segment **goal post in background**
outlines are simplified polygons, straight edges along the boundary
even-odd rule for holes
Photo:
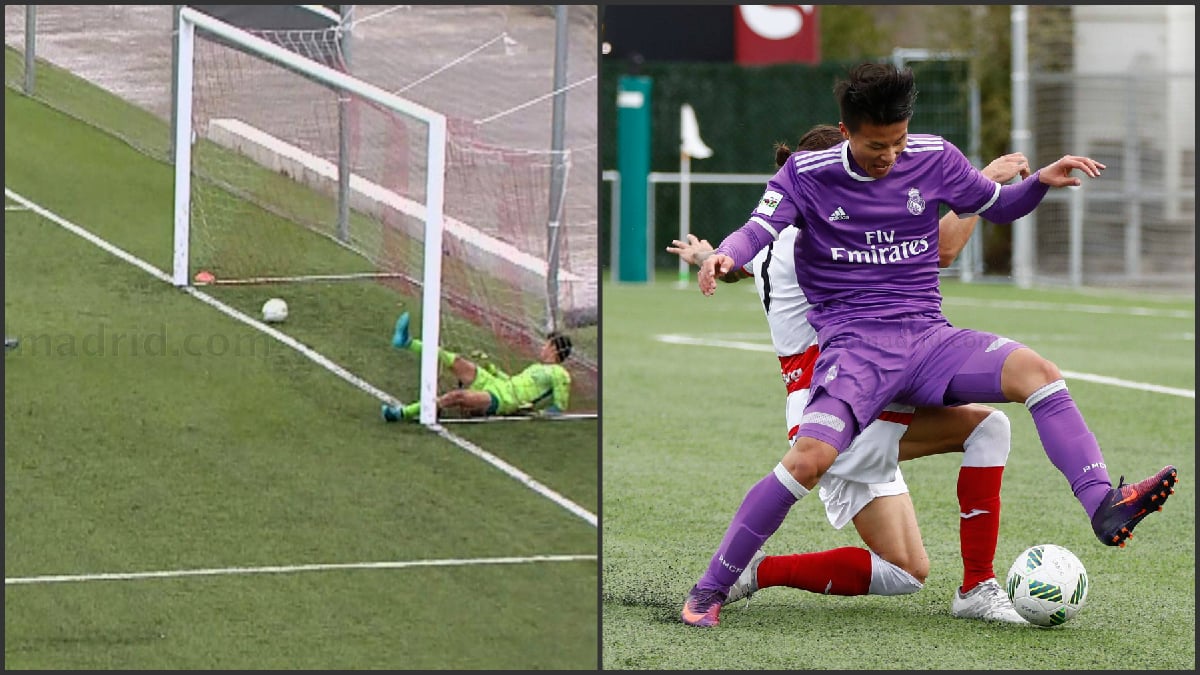
[[[424,225],[424,258],[421,278],[422,296],[422,340],[429,348],[422,351],[420,395],[422,424],[431,425],[437,422],[436,404],[438,377],[437,349],[440,324],[443,216],[446,151],[446,118],[440,114],[298,54],[185,6],[178,11],[177,43],[178,57],[175,78],[175,127],[174,134],[175,181],[173,281],[178,287],[190,284],[190,244],[192,232],[192,140],[198,138],[193,123],[195,58],[197,29],[202,29],[236,47],[340,92],[348,92],[396,113],[421,121],[427,128],[424,204],[422,208]]]
[[[6,6],[7,86],[20,89],[36,58],[38,71],[32,96],[111,135],[173,172],[176,141],[191,154],[185,233],[174,250],[174,188],[169,181],[159,220],[165,247],[146,252],[156,267],[252,314],[268,297],[283,297],[292,308],[284,332],[334,346],[351,333],[373,346],[365,352],[346,341],[334,358],[404,401],[417,401],[422,357],[387,347],[397,315],[408,310],[414,338],[423,336],[425,314],[438,313],[437,344],[469,358],[484,351],[486,364],[514,374],[537,358],[547,331],[555,328],[570,335],[575,347],[565,365],[572,376],[570,411],[595,417],[599,401],[598,52],[595,44],[599,15],[595,6],[358,5],[335,14],[313,6],[190,6],[190,133],[176,129],[179,5],[37,6]],[[440,307],[422,282],[429,253],[424,243],[429,124],[313,76],[317,71],[367,84],[445,117],[445,130]],[[197,24],[206,17],[243,30],[239,44]],[[442,365],[438,392],[458,386],[451,369]]]

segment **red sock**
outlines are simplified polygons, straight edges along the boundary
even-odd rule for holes
[[[757,570],[757,587],[785,586],[822,594],[850,596],[868,594],[871,580],[871,556],[866,549],[854,547],[845,547],[820,552],[764,557]]]
[[[982,467],[971,467],[965,466],[960,468],[957,491],[960,508],[960,543],[964,569],[962,592],[968,592],[981,582],[995,576],[993,565],[997,542],[1000,516],[1000,492],[1004,466]]]

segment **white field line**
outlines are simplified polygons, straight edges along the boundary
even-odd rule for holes
[[[594,527],[598,527],[598,517],[592,513],[549,488],[539,483],[527,474],[467,440],[453,435],[442,427],[435,425],[436,432],[477,456],[492,464],[503,468],[506,473],[536,492],[554,501],[587,522]]]
[[[189,285],[181,290],[230,317],[269,335],[278,341],[292,348],[351,385],[383,402],[395,405],[402,405],[401,401],[350,372],[321,354],[276,329],[225,304],[196,288]],[[449,432],[436,424],[429,427],[443,438],[486,462],[572,513],[578,515],[594,527],[598,526],[597,516],[535,480],[523,472],[466,440]],[[169,285],[173,284],[170,275],[86,230],[5,187],[5,195],[45,218]]]
[[[1186,310],[1133,306],[1129,307],[1072,303],[1056,303],[1037,301],[1025,301],[952,297],[943,297],[943,306],[956,306],[1056,312],[1061,313],[1069,312],[1091,314],[1139,316],[1184,319],[1195,319],[1195,311]],[[695,292],[694,281],[680,288],[689,292]],[[750,284],[748,290],[751,295],[756,295],[756,290]]]
[[[5,212],[16,212],[29,210],[26,207],[17,205],[18,206],[9,205],[5,205]]]
[[[263,574],[280,574],[319,571],[376,569],[402,569],[406,568],[538,563],[543,562],[597,561],[597,556],[593,554],[575,555],[550,555],[515,557],[373,562],[285,565],[279,566],[213,568],[120,573],[107,573],[64,575],[47,575],[28,577],[5,578],[5,586],[77,582],[153,579]]]
[[[989,300],[970,298],[951,297],[943,299],[943,305],[952,305],[1006,309],[1085,313],[1094,314],[1123,315],[1187,319],[1195,319],[1195,311],[1159,308],[1137,307],[1125,307],[1068,303],[1056,303],[1032,301]]]
[[[262,277],[252,277],[232,279],[216,279],[210,282],[193,281],[196,286],[215,285],[250,285],[296,283],[332,281],[351,281],[368,279],[408,278],[410,275],[402,273],[371,272],[356,273]]]
[[[526,421],[559,421],[592,420],[599,418],[597,413],[564,413],[557,415],[548,416],[530,415],[516,415],[460,418],[447,418],[439,420],[441,424],[480,423]]]
[[[1062,370],[1063,376],[1069,380],[1074,379],[1138,390],[1195,399],[1195,391],[1127,380],[1095,374],[1072,371]]]
[[[1062,370],[1062,374],[1069,380],[1073,379],[1137,390],[1195,399],[1195,391],[1127,380],[1095,374],[1074,371]],[[657,341],[672,344],[725,348],[775,353],[774,347],[769,344],[701,338],[692,336],[664,334],[654,336]]]

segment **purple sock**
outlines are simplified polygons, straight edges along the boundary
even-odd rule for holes
[[[779,527],[798,497],[772,472],[759,481],[749,490],[728,528],[721,543],[704,574],[696,585],[701,589],[719,590],[726,593],[749,563],[754,554]]]
[[[1091,518],[1112,486],[1099,444],[1087,425],[1063,382],[1059,380],[1044,387],[1033,394],[1026,403],[1031,414],[1047,457],[1069,482],[1072,491]]]

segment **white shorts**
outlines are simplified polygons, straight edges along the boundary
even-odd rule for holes
[[[908,427],[908,423],[878,419],[864,429],[847,450],[841,453],[817,484],[819,497],[825,506],[828,519],[835,529],[841,529],[868,504],[876,497],[906,494],[908,490],[898,464],[899,442]],[[808,399],[808,389],[790,392],[787,399],[786,413],[789,433],[789,443],[793,440]],[[878,475],[881,470],[894,478],[880,482],[869,482],[854,480],[855,475]],[[884,410],[910,415],[915,408],[892,404]],[[866,467],[861,463],[863,459],[875,461],[873,466]]]
[[[819,497],[824,504],[828,520],[835,529],[841,529],[875,498],[903,494],[909,492],[906,483],[899,468],[897,467],[894,480],[884,483],[866,483],[851,481],[826,473],[817,484]]]

